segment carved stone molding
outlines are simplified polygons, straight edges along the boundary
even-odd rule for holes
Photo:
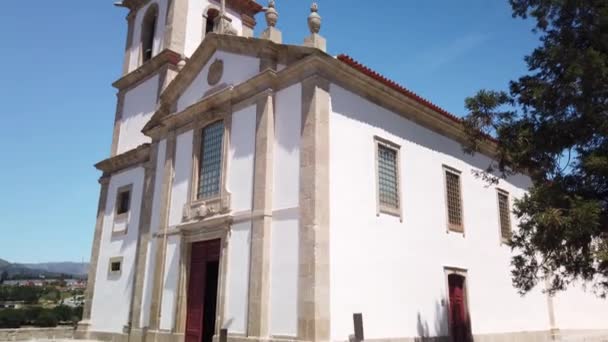
[[[210,65],[208,73],[207,80],[207,81],[210,86],[214,86],[218,84],[220,81],[223,75],[224,69],[224,64],[223,60],[219,59],[217,59]]]
[[[95,167],[100,170],[107,174],[111,174],[124,169],[145,163],[149,160],[150,148],[150,143],[146,143],[141,145],[136,148],[126,152],[104,160],[96,164],[95,163]]]

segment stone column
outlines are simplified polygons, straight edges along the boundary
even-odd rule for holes
[[[166,156],[164,166],[163,180],[161,188],[161,203],[159,235],[155,238],[153,243],[157,243],[156,253],[154,257],[154,269],[152,298],[150,312],[150,322],[149,326],[151,330],[158,330],[160,321],[162,293],[164,285],[165,260],[167,243],[167,237],[166,233],[168,226],[168,220],[172,186],[174,175],[174,167],[176,147],[176,136],[174,131],[168,133],[166,148]]]
[[[264,338],[268,336],[270,277],[270,254],[272,215],[273,173],[274,125],[274,95],[272,90],[267,90],[257,101],[256,133],[253,196],[253,209],[254,217],[252,224],[250,271],[248,321],[248,336]]]
[[[89,268],[87,285],[84,304],[82,321],[79,324],[78,330],[87,330],[90,323],[92,302],[94,294],[95,281],[102,235],[104,217],[107,200],[110,177],[111,176],[105,175],[98,180],[101,186],[98,204],[97,215],[92,249]]]
[[[156,163],[158,150],[158,142],[154,142],[151,147],[150,152],[150,159],[145,165],[144,189],[143,189],[139,223],[137,252],[136,255],[136,269],[133,282],[133,295],[131,300],[130,319],[129,324],[131,328],[137,330],[141,328],[141,316],[142,298],[144,285],[144,277],[146,270],[146,257],[150,240],[150,229],[153,200],[155,188]]]
[[[329,111],[330,105],[329,82],[315,75],[302,82],[302,121],[300,151],[300,185],[299,206],[300,210],[299,233],[299,269],[298,292],[298,339],[309,341],[326,341],[330,340],[329,261]]]

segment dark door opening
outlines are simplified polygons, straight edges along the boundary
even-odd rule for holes
[[[449,313],[450,331],[453,342],[468,342],[472,340],[471,337],[470,323],[466,297],[466,279],[464,276],[457,274],[448,274],[449,294],[449,298],[450,304]]]
[[[219,265],[220,243],[219,239],[218,240],[208,241],[193,243],[191,252],[190,269],[188,288],[186,330],[185,342],[212,342],[215,328],[218,278],[219,274]]]

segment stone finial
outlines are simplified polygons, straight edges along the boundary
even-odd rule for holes
[[[267,23],[267,27],[262,33],[262,38],[272,41],[275,43],[280,44],[282,43],[282,32],[275,27],[278,20],[278,13],[275,7],[275,0],[269,0],[268,7],[264,8],[266,21]]]
[[[321,17],[318,13],[318,4],[315,2],[313,2],[311,8],[311,12],[309,16],[308,17],[308,25],[311,33],[314,34],[318,34],[320,30],[321,26]]]
[[[269,0],[267,9],[266,7],[265,10],[265,16],[268,28],[269,27],[275,27],[278,20],[278,13],[275,7],[275,0]]]
[[[308,24],[311,34],[310,36],[305,39],[304,44],[306,46],[313,47],[321,50],[326,52],[326,40],[319,34],[321,26],[321,17],[318,13],[318,6],[316,2],[313,2],[310,15],[308,17]]]

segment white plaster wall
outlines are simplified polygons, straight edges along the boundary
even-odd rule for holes
[[[255,147],[256,105],[252,105],[234,113],[232,118],[231,135],[231,139],[229,152],[228,169],[227,187],[231,194],[231,204],[233,212],[238,212],[247,211],[252,209],[254,159]]]
[[[139,67],[141,50],[141,41],[142,25],[146,12],[151,5],[156,4],[158,5],[159,14],[157,22],[153,50],[153,56],[163,50],[165,28],[167,13],[167,0],[154,0],[149,2],[146,6],[139,10],[136,16],[133,31],[133,37],[131,43],[131,45],[127,48],[130,53],[129,60],[129,65],[128,72],[131,72]]]
[[[190,57],[198,47],[204,38],[203,15],[205,15],[210,6],[219,9],[220,5],[217,1],[199,0],[189,0],[188,4],[187,25],[186,30],[185,53],[186,57]],[[242,22],[239,14],[230,9],[227,9],[226,13],[232,21],[232,25],[237,31],[237,35],[242,35]]]
[[[224,64],[224,71],[221,79],[216,87],[223,85],[229,86],[239,84],[255,75],[259,72],[259,61],[257,58],[220,51],[217,51],[210,59],[208,63],[204,66],[197,76],[180,97],[177,102],[177,111],[179,112],[202,99],[211,88],[207,82],[207,75],[210,64],[217,59],[223,60]]]
[[[246,332],[247,324],[248,297],[249,289],[249,270],[250,254],[251,222],[247,221],[235,224],[231,228],[228,245],[228,266],[226,283],[226,298],[224,318],[224,328],[228,329],[229,333],[238,333],[242,334]]]
[[[172,330],[175,324],[175,320],[179,274],[181,239],[179,235],[173,235],[168,237],[167,242],[167,246],[165,260],[165,270],[164,274],[161,306],[160,325],[160,329],[167,330]]]
[[[193,131],[191,130],[177,136],[176,141],[175,168],[170,201],[169,218],[169,226],[172,227],[181,223],[184,205],[188,202],[189,192],[189,185],[191,180],[193,156],[192,152],[193,144]]]
[[[150,138],[144,135],[141,131],[145,125],[150,119],[156,108],[158,85],[159,80],[157,74],[127,92],[124,98],[122,116],[120,120],[120,126],[117,150],[118,154],[128,151],[144,143],[150,142]]]
[[[274,208],[271,235],[270,282],[271,289],[270,302],[270,331],[272,335],[289,336],[297,336],[298,268],[299,264],[298,253],[299,223],[298,219],[299,191],[299,157],[301,114],[301,87],[299,83],[276,93],[275,101],[275,131],[274,164],[273,204]]]
[[[299,224],[298,217],[299,213],[298,208],[274,213],[272,222],[270,267],[271,271],[270,284],[270,331],[272,335],[285,336],[297,336],[298,283],[299,261]]]
[[[150,308],[152,300],[153,283],[155,268],[155,257],[157,249],[157,239],[151,238],[149,242],[146,257],[146,265],[144,277],[142,297],[142,306],[140,318],[141,320],[141,327],[148,327],[150,318]],[[156,170],[154,182],[154,189],[152,207],[150,232],[151,236],[159,231],[160,223],[161,200],[162,194],[162,186],[164,175],[164,167],[166,155],[166,139],[162,139],[158,145],[158,152],[156,164]]]
[[[138,167],[113,175],[110,180],[106,205],[104,216],[93,298],[91,318],[91,329],[95,331],[121,333],[123,326],[127,324],[133,288],[133,278],[135,270],[135,260],[143,186],[144,174],[144,168]],[[133,184],[127,235],[112,237],[112,231],[118,187]],[[121,274],[116,276],[108,276],[109,260],[114,257],[123,257]]]
[[[567,291],[559,293],[553,298],[556,327],[563,330],[575,329],[577,330],[608,329],[608,299],[603,299],[596,296],[593,292],[591,288],[585,288],[581,283],[576,283],[569,287]]]
[[[487,159],[480,155],[473,157],[462,154],[460,144],[389,112],[337,86],[331,85],[332,114],[330,118],[330,193],[331,335],[333,340],[346,340],[352,332],[352,313],[363,313],[366,338],[431,336],[447,334],[447,288],[444,267],[451,266],[468,269],[468,299],[473,334],[543,330],[549,329],[546,297],[538,289],[521,298],[511,285],[509,248],[500,245],[496,191],[471,175],[471,170],[487,166]],[[397,217],[376,213],[376,191],[374,134],[401,145],[400,173],[403,208],[403,223]],[[461,171],[465,234],[447,233],[443,163]],[[509,183],[501,182],[500,186],[515,196],[521,196],[529,183],[522,177],[514,177]]]

